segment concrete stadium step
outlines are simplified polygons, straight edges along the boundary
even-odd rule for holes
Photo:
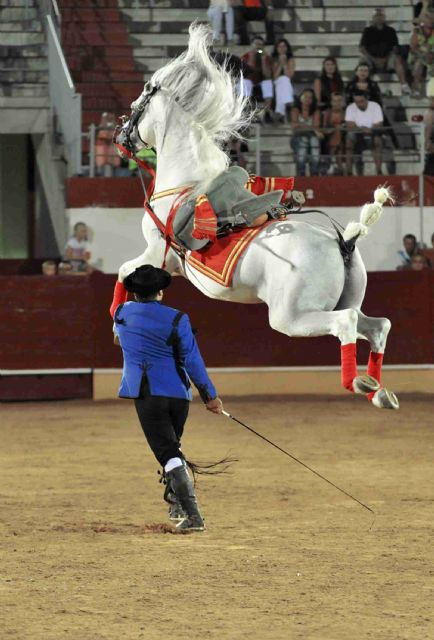
[[[206,10],[209,5],[209,0],[154,0],[154,6],[156,10],[163,9],[163,8],[180,10],[185,9]],[[118,0],[119,7],[123,10],[143,10],[147,8],[147,3],[143,0]],[[354,10],[354,5],[347,0],[326,0],[327,4],[326,8],[333,7],[337,7],[350,10]],[[297,10],[324,10],[321,8],[312,7],[311,0],[304,1],[302,0],[296,0],[290,4]],[[274,4],[274,14],[282,10],[286,10],[287,6],[286,0],[279,2],[279,0],[275,0]],[[367,9],[373,11],[378,5],[378,0],[366,0],[362,6],[373,9]],[[397,5],[396,0],[384,0],[381,4],[384,8],[389,7],[392,11]],[[412,5],[409,0],[404,0],[401,6],[406,8]],[[83,0],[79,0],[78,5],[83,6]]]
[[[9,22],[2,21],[0,24],[0,32],[7,33],[13,33],[26,31],[34,33],[43,31],[42,25],[39,20],[21,20],[19,21],[7,21]]]
[[[345,32],[358,33],[358,41],[367,23],[366,22],[344,21],[337,24],[329,21],[321,23],[320,27],[317,22],[303,23],[301,31],[303,32],[306,38],[309,34],[315,35],[320,32],[329,34],[331,42],[335,42],[336,32]],[[129,24],[129,30],[132,35],[136,34],[155,33],[187,33],[190,25],[189,21],[182,22],[172,21],[136,21]],[[289,22],[275,22],[275,29],[276,37],[294,32],[294,25]],[[250,33],[264,33],[264,23],[251,23]],[[402,41],[407,40],[407,26],[397,29],[398,34]],[[292,39],[290,35],[288,39]]]
[[[35,20],[39,18],[38,12],[36,8],[7,7],[3,7],[3,1],[2,4],[2,8],[0,8],[0,24],[3,24],[3,22],[14,21],[22,21]]]
[[[30,83],[26,84],[20,84],[14,83],[13,85],[0,87],[0,95],[6,95],[16,97],[26,97],[30,98],[37,97],[43,97],[48,95],[48,84],[41,84],[43,83],[34,84]]]
[[[175,45],[186,46],[188,41],[188,33],[171,34],[165,33],[154,33],[140,34],[136,33],[130,36],[130,40],[136,48],[145,47],[149,47],[153,45],[160,46],[173,46]],[[349,46],[359,42],[361,36],[360,32],[355,33],[351,32],[342,32],[344,33],[334,34],[334,38],[328,33],[315,33],[315,46],[326,46],[329,44],[335,44],[338,37],[340,45],[345,45]],[[288,33],[283,35],[290,41],[292,46],[306,46],[306,33]],[[240,49],[245,53],[247,47],[234,47],[231,51],[237,55],[236,50]]]
[[[339,7],[334,8],[328,7],[324,9],[303,7],[272,10],[274,22],[285,21],[293,22],[294,12],[299,20],[309,22],[339,21],[350,20],[364,22],[371,22],[372,10],[366,7],[357,7],[351,6],[351,16]],[[123,9],[122,13],[127,16],[133,21],[141,22],[152,21],[175,21],[180,23],[191,22],[197,19],[207,21],[207,13],[206,9],[173,8],[169,7],[165,8],[155,7],[157,8],[141,8]],[[403,7],[392,6],[387,12],[388,22],[412,21],[412,6]]]
[[[0,6],[3,8],[19,8],[28,9],[35,8],[37,5],[36,0],[1,0]]]
[[[7,68],[2,68],[0,71],[0,83],[11,84],[27,84],[31,83],[38,84],[48,84],[48,70],[44,71],[36,70],[19,69]]]
[[[183,46],[172,47],[162,46],[150,46],[148,47],[138,47],[134,48],[134,55],[143,58],[149,57],[152,58],[157,57],[163,60],[169,57],[174,57],[183,51]]]
[[[352,5],[350,17],[347,12],[340,7],[333,8],[328,6],[323,9],[297,8],[296,13],[299,19],[303,21],[314,21],[321,22],[325,20],[337,22],[344,20],[364,21],[370,23],[372,16],[372,9],[365,6],[358,6]],[[400,7],[395,5],[390,7],[387,11],[387,21],[389,24],[395,22],[411,22],[413,14],[412,7],[409,5],[405,7]],[[279,12],[274,12],[277,14],[275,19],[279,19]]]
[[[117,0],[59,0],[58,4],[62,12],[63,8],[88,8],[111,9],[115,9],[119,6]],[[129,2],[136,0],[126,0]]]
[[[36,44],[38,45],[15,46],[10,45],[4,46],[0,45],[0,57],[11,59],[32,59],[39,58],[47,56],[47,46],[44,44]]]
[[[312,80],[321,72],[323,56],[318,58],[310,57],[307,58],[299,56],[295,56],[296,70],[296,76],[301,75]],[[134,55],[135,59],[140,65],[141,69],[145,70],[152,73],[161,68],[168,59],[160,56],[153,57],[147,56],[142,56],[139,49],[134,49]],[[359,61],[359,57],[345,58],[340,57],[338,61],[340,72],[344,78],[349,79],[353,76],[353,73]]]
[[[24,108],[40,109],[38,108],[44,109],[49,107],[49,96],[34,96],[33,98],[29,98],[12,96],[0,96],[0,109],[26,109]]]
[[[0,46],[17,47],[25,47],[31,45],[45,44],[45,34],[42,32],[27,32],[29,33],[16,32],[8,33],[0,31]]]
[[[181,45],[186,48],[188,41],[188,34],[169,34],[152,33],[148,34],[135,34],[134,36],[130,35],[130,41],[133,47],[149,47],[154,45],[158,46]]]
[[[12,57],[8,56],[10,57],[5,57],[4,65],[4,69],[12,70],[35,71],[43,71],[43,72],[48,70],[48,61],[46,57]]]
[[[343,9],[353,10],[355,4],[351,4],[348,0],[327,0],[327,7],[339,7]],[[363,6],[368,7],[372,7],[372,11],[379,6],[378,0],[363,0]],[[394,8],[398,5],[395,0],[382,0],[381,5],[384,8]],[[403,7],[411,7],[412,3],[408,0],[402,0],[401,5]],[[296,6],[300,6],[300,0],[297,0]],[[387,9],[387,18],[389,14],[389,9]]]

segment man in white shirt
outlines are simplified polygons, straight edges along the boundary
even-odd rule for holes
[[[347,175],[352,175],[353,154],[355,153],[360,157],[356,163],[357,175],[363,175],[363,163],[361,157],[363,150],[367,149],[371,149],[373,154],[377,175],[382,175],[382,140],[381,136],[383,123],[383,113],[380,105],[375,102],[369,101],[366,93],[362,91],[356,91],[354,94],[354,101],[346,108],[345,121],[347,131],[346,142],[346,163]]]

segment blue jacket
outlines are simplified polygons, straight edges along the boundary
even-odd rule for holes
[[[188,399],[192,399],[190,379],[194,382],[204,402],[217,396],[217,392],[209,378],[187,315],[156,301],[148,302],[129,302],[118,306],[114,317],[116,330],[122,348],[124,360],[123,373],[118,396],[125,398],[139,398],[142,378],[146,373],[151,395]]]

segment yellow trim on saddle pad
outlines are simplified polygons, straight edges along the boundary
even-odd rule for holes
[[[190,254],[186,256],[186,262],[195,269],[204,275],[221,285],[228,287],[230,287],[233,271],[239,258],[247,246],[254,237],[268,225],[261,225],[260,227],[252,228],[236,242],[226,260],[221,273],[205,265]],[[269,221],[270,223],[275,221]]]

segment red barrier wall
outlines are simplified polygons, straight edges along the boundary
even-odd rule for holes
[[[85,277],[62,276],[58,277],[22,276],[0,277],[3,299],[0,309],[0,369],[79,368],[104,368],[121,367],[121,351],[112,344],[112,323],[108,313],[115,276],[96,273]],[[188,282],[181,278],[176,278],[166,295],[165,302],[189,313],[193,326],[199,328],[198,340],[207,365],[217,367],[306,366],[339,364],[339,342],[333,337],[306,339],[289,338],[269,329],[266,305],[241,305],[207,299]],[[434,362],[434,272],[392,272],[370,273],[364,311],[368,314],[389,317],[393,325],[389,340],[386,360],[386,364],[422,364]],[[361,361],[366,360],[368,348],[366,343],[360,343]]]
[[[304,191],[307,197],[307,205],[312,206],[359,206],[365,202],[372,201],[373,192],[378,185],[384,182],[391,186],[396,197],[398,206],[417,206],[419,202],[418,197],[419,186],[418,176],[388,176],[382,179],[377,176],[349,177],[296,177],[296,189]],[[144,198],[143,191],[139,178],[91,178],[73,177],[66,180],[68,207],[73,208],[92,206],[99,206],[115,208],[133,208],[142,206]],[[434,179],[425,176],[425,205],[434,205]]]

